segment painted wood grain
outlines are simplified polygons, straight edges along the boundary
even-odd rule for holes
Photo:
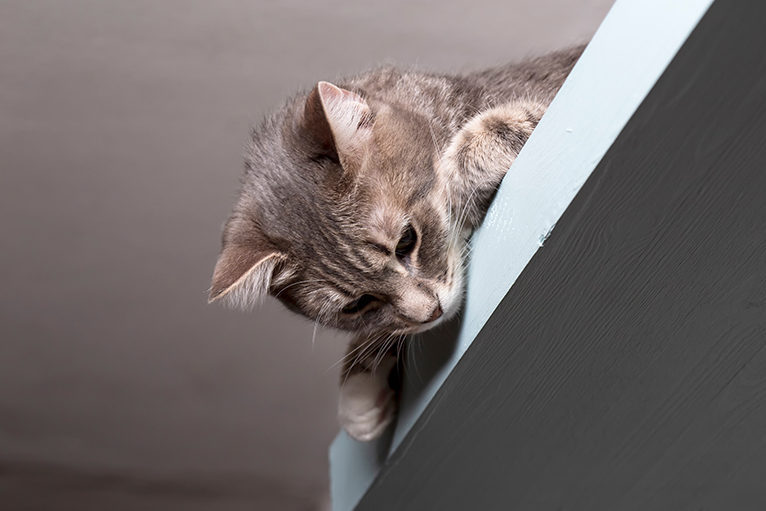
[[[361,501],[357,510],[527,510],[766,510],[766,30],[766,3],[754,0],[716,1],[564,214],[542,249],[537,252]]]

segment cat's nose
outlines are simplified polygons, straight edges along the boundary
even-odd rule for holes
[[[432,322],[436,320],[443,315],[443,311],[439,303],[431,315],[424,323],[428,323]]]

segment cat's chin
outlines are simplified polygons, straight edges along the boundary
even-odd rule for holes
[[[430,330],[439,326],[453,318],[456,315],[460,308],[459,303],[458,304],[444,309],[442,316],[435,320],[427,323],[419,324],[409,328],[406,328],[396,332],[396,334],[404,335],[421,333]]]
[[[415,334],[424,332],[429,330],[438,326],[448,319],[444,313],[442,316],[435,320],[431,322],[418,325],[406,330],[401,333],[403,334]]]

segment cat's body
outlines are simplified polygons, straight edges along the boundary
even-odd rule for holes
[[[241,194],[223,233],[223,248],[214,273],[210,299],[225,297],[238,306],[251,306],[267,293],[279,298],[288,307],[320,323],[356,333],[344,366],[340,408],[341,423],[351,435],[364,441],[378,436],[394,414],[396,397],[388,381],[405,335],[429,329],[455,314],[461,305],[467,236],[481,220],[501,180],[583,50],[581,46],[517,64],[469,74],[450,76],[382,68],[341,82],[338,86],[321,81],[311,92],[294,97],[253,132]]]

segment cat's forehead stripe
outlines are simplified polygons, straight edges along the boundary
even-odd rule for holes
[[[435,184],[436,176],[432,174],[428,179],[424,180],[417,189],[416,189],[409,195],[408,202],[408,206],[412,206],[417,203],[424,200],[429,198],[429,195],[433,188]]]
[[[323,279],[351,297],[360,293],[359,289],[369,287],[369,280],[374,280],[380,276],[380,270],[385,266],[385,262],[381,265],[371,266],[367,260],[352,258],[341,261],[337,253],[327,256],[317,257],[312,261],[316,272],[320,274]]]
[[[379,251],[374,249],[369,251],[371,247],[363,237],[353,236],[345,232],[341,229],[337,234],[337,239],[334,241],[328,241],[325,247],[332,247],[326,264],[331,264],[342,273],[344,266],[346,269],[350,265],[365,273],[373,272],[377,269],[381,268],[385,263],[381,263],[377,256]],[[380,246],[385,249],[385,245],[381,243]]]
[[[330,294],[334,297],[340,297],[339,300],[344,301],[352,298],[357,294],[353,287],[347,287],[344,281],[335,278],[328,275],[323,275],[320,271],[319,273],[322,277],[313,281],[312,289],[309,293],[313,295],[326,295]]]
[[[402,209],[392,205],[389,197],[384,194],[379,192],[373,207],[367,217],[368,228],[371,236],[373,236],[378,244],[386,246],[391,244],[392,240],[398,237],[407,222],[407,217]]]

